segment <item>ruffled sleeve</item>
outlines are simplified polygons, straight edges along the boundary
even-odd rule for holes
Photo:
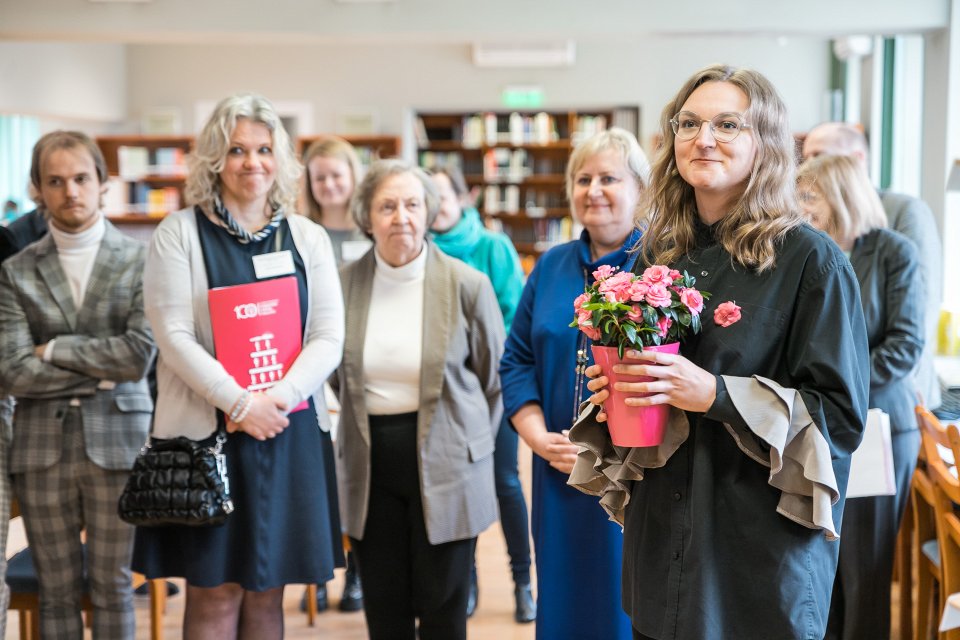
[[[689,434],[689,423],[684,412],[672,407],[663,443],[656,447],[619,447],[612,443],[607,425],[595,420],[600,407],[584,402],[578,419],[568,435],[571,442],[581,447],[575,466],[568,480],[568,484],[586,494],[599,496],[601,505],[611,520],[623,526],[625,509],[630,499],[629,481],[644,479],[644,469],[661,468],[686,440]]]
[[[777,511],[786,517],[808,528],[822,529],[827,539],[834,540],[839,537],[832,509],[840,496],[829,445],[810,415],[799,393],[760,376],[746,377],[722,376],[731,400],[747,427],[724,422],[724,426],[744,453],[770,469],[769,484],[782,492]]]

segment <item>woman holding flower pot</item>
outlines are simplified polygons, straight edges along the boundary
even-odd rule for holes
[[[850,456],[861,439],[867,404],[869,357],[855,274],[837,246],[805,224],[796,202],[793,146],[783,102],[770,82],[756,71],[716,65],[693,74],[663,111],[660,126],[665,141],[654,164],[649,226],[643,240],[644,259],[635,271],[656,263],[697,276],[697,284],[713,294],[702,312],[702,332],[681,342],[680,355],[628,351],[638,364],[616,366],[614,371],[653,377],[653,382],[617,383],[620,390],[652,394],[625,402],[641,406],[665,404],[675,407],[664,443],[660,447],[612,448],[600,416],[583,418],[570,437],[585,446],[570,482],[603,496],[601,502],[624,526],[623,605],[632,620],[635,638],[721,639],[725,638],[818,639],[824,635],[839,546],[838,538]],[[591,403],[600,404],[608,397],[607,379],[597,367],[589,368]]]
[[[852,157],[820,155],[805,162],[799,170],[799,193],[801,204],[811,223],[831,236],[850,259],[860,285],[860,296],[865,316],[870,352],[870,408],[879,408],[890,417],[896,495],[849,498],[844,509],[838,571],[832,598],[827,638],[888,638],[890,634],[890,590],[896,541],[920,447],[920,435],[914,412],[917,396],[913,373],[923,351],[925,286],[920,271],[917,247],[907,238],[889,229],[883,206],[862,165]]]
[[[425,238],[436,215],[440,204],[432,180],[421,170],[399,160],[376,161],[356,189],[351,211],[357,226],[373,240],[373,249],[341,270],[348,331],[341,365],[332,381],[342,404],[337,447],[341,511],[360,572],[369,637],[374,640],[452,640],[465,639],[470,570],[476,536],[497,519],[493,463],[494,439],[501,417],[500,384],[497,369],[504,341],[503,321],[489,278],[463,263],[442,253]]]
[[[504,409],[518,432],[533,451],[532,533],[534,542],[538,597],[536,637],[541,640],[561,638],[601,638],[615,640],[630,638],[630,625],[619,604],[622,537],[619,527],[609,521],[594,500],[571,489],[566,483],[579,449],[566,437],[587,390],[580,372],[590,358],[589,342],[584,334],[568,326],[570,302],[592,282],[597,268],[629,270],[637,254],[631,251],[641,238],[635,223],[641,193],[649,184],[649,165],[634,136],[615,127],[579,144],[570,157],[566,173],[567,192],[573,214],[585,229],[579,239],[550,250],[539,259],[523,291],[500,368],[504,392]]]

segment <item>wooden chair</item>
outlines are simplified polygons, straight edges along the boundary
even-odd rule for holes
[[[941,460],[936,444],[947,445],[946,434],[941,430],[930,433],[923,426],[924,420],[920,414],[927,411],[918,405],[916,412],[922,438],[922,444],[919,454],[918,464],[912,479],[910,491],[910,501],[912,508],[912,555],[917,577],[916,604],[914,608],[914,628],[912,634],[901,634],[902,638],[928,639],[938,626],[938,615],[942,608],[939,604],[942,592],[941,585],[942,580],[940,551],[937,533],[935,478],[931,475],[928,460],[928,447],[932,449],[933,460]]]
[[[894,571],[894,579],[897,583],[897,591],[899,603],[899,615],[898,619],[899,637],[906,640],[912,637],[913,631],[913,571],[914,563],[913,558],[914,516],[911,492],[908,492],[904,513],[898,533],[896,543]]]
[[[9,559],[6,579],[10,588],[10,601],[8,609],[18,611],[20,640],[39,640],[39,585],[29,546]],[[162,618],[166,608],[166,585],[163,579],[146,580],[141,574],[134,574],[134,588],[147,581],[150,600],[151,640],[163,640]],[[89,596],[86,578],[81,604],[88,627],[93,614],[93,606]],[[11,501],[10,520],[21,516],[18,502],[14,497]]]
[[[960,506],[960,483],[954,463],[960,460],[960,432],[955,425],[943,426],[936,417],[924,409],[919,409],[917,413],[921,429],[929,474],[934,480],[935,509],[938,541],[941,561],[941,584],[938,613],[942,612],[949,594],[960,592],[960,518],[957,513]],[[960,630],[953,630],[940,635],[947,640],[960,640]],[[945,461],[936,445],[949,448],[951,460]]]

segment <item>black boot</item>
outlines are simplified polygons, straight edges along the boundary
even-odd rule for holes
[[[328,601],[326,583],[317,584],[317,593],[316,598],[317,612],[319,613],[325,611],[328,607]],[[300,606],[300,611],[306,612],[307,608],[307,591],[306,588],[301,599]]]
[[[363,607],[363,593],[354,554],[350,551],[347,555],[347,566],[343,593],[339,605],[339,610],[345,612],[352,612],[361,610]]]
[[[528,582],[527,584],[517,584],[515,588],[515,621],[518,623],[527,623],[532,622],[536,619],[537,611],[537,607],[532,594],[531,586]]]
[[[476,610],[478,602],[478,586],[476,573],[475,572],[471,574],[471,578],[468,596],[466,614],[468,618],[474,614]]]

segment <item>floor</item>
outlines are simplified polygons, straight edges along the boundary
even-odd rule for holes
[[[468,621],[468,637],[472,640],[532,640],[534,636],[534,624],[519,625],[513,621],[513,588],[505,546],[499,524],[495,524],[480,536],[477,554],[480,595],[477,613]],[[363,612],[341,613],[336,608],[343,585],[343,570],[338,570],[334,580],[328,586],[331,608],[317,616],[315,627],[308,627],[306,614],[299,611],[299,604],[303,589],[299,584],[287,586],[284,600],[286,631],[285,637],[289,640],[322,638],[334,640],[361,640],[367,637]],[[180,640],[184,597],[180,594],[169,599],[164,628],[164,640]],[[150,640],[148,599],[137,597],[137,640]],[[18,518],[12,521],[8,547],[9,556],[27,544]],[[521,477],[529,500],[529,469],[530,451],[521,443],[520,456]],[[5,640],[13,640],[19,637],[17,613],[9,613]],[[88,630],[86,637],[91,638]]]

